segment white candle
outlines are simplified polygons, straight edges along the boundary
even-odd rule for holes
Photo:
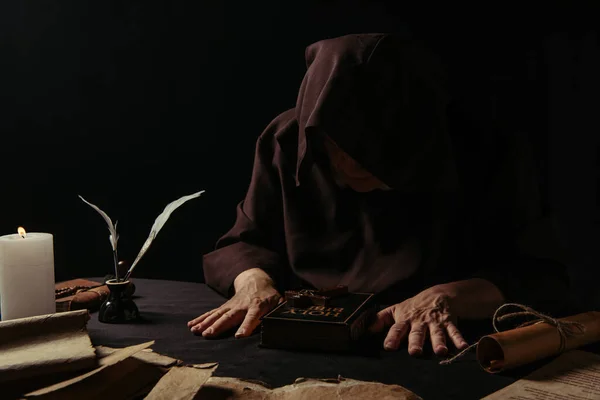
[[[5,235],[0,237],[0,314],[2,320],[6,320],[55,313],[56,309],[55,302],[55,286],[53,236],[48,233],[26,233],[23,229],[22,234]]]

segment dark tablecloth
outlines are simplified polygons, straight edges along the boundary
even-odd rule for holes
[[[99,322],[94,312],[89,323],[89,332],[94,344],[119,347],[155,340],[154,351],[191,363],[219,362],[215,375],[261,380],[275,387],[292,383],[297,377],[328,378],[342,376],[347,378],[391,384],[398,384],[409,389],[425,399],[478,399],[505,387],[517,378],[514,373],[510,375],[492,375],[482,370],[475,360],[473,353],[450,365],[439,365],[440,359],[432,355],[415,358],[408,355],[406,345],[397,352],[378,351],[374,354],[364,355],[347,355],[295,352],[258,348],[260,336],[256,334],[248,338],[236,339],[230,335],[221,339],[210,340],[191,334],[186,325],[189,320],[222,304],[224,299],[204,284],[158,280],[135,279],[136,289],[135,300],[144,319],[142,323],[122,325],[104,324]],[[470,339],[468,332],[462,331]]]

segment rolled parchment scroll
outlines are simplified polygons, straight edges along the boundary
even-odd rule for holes
[[[76,371],[94,367],[97,363],[95,350],[88,335],[86,327],[89,317],[87,309],[69,312],[59,313],[5,321],[0,322],[0,388],[3,387],[4,382],[22,379],[29,379],[39,376],[54,373]],[[0,399],[3,392],[0,390]]]
[[[562,351],[568,351],[600,340],[600,312],[592,311],[569,317],[556,319],[561,322],[571,322],[580,324],[585,328],[575,334],[566,336],[563,343],[558,329],[547,322],[543,322],[482,337],[477,344],[477,358],[482,368],[491,373],[496,373],[559,354]]]

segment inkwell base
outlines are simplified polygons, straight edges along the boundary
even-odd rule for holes
[[[135,303],[131,298],[127,290],[130,281],[120,281],[118,282],[114,279],[106,281],[106,284],[110,292],[108,298],[100,307],[98,318],[101,323],[112,323],[114,324],[132,322],[139,319],[139,311]]]

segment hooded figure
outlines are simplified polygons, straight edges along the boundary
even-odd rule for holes
[[[258,138],[251,181],[245,199],[238,204],[235,225],[219,240],[214,251],[204,256],[205,283],[227,297],[231,297],[233,280],[244,271],[258,267],[271,276],[280,290],[302,286],[319,288],[345,284],[350,291],[378,293],[386,302],[400,301],[432,285],[475,277],[487,279],[499,288],[505,299],[548,308],[566,286],[565,268],[548,252],[556,247],[546,228],[533,166],[519,135],[487,135],[473,128],[453,110],[440,62],[414,43],[389,34],[360,34],[319,41],[306,50],[307,71],[299,92],[296,107],[276,117]]]

